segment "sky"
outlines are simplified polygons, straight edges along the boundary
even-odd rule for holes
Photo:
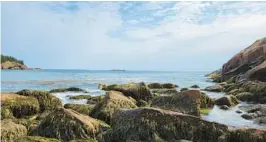
[[[100,70],[118,69],[135,70],[181,71],[209,71],[218,69],[234,55],[251,44],[258,39],[266,37],[266,2],[201,2],[196,2],[1,2],[1,38],[2,42],[1,46],[2,54],[13,56],[24,61],[24,63],[30,67],[38,67],[48,69],[77,69]]]

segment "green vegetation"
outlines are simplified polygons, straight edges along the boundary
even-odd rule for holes
[[[201,114],[208,115],[211,109],[209,108],[201,108],[200,111]]]
[[[11,56],[6,56],[1,54],[1,63],[3,63],[7,61],[20,63],[20,64],[24,65],[24,64],[23,60],[19,60]]]
[[[88,115],[91,110],[92,110],[93,106],[92,105],[82,104],[66,104],[65,103],[64,108],[69,109],[75,110],[76,111],[80,113]]]

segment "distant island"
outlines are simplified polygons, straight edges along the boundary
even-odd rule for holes
[[[110,71],[125,71],[127,70],[119,69],[113,69]]]
[[[26,65],[25,65],[23,60],[19,60],[14,57],[10,56],[6,56],[1,54],[1,69],[5,69],[20,70],[28,70],[37,69],[41,69],[39,68],[30,68]]]

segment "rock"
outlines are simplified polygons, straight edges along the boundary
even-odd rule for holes
[[[218,92],[222,92],[224,90],[223,86],[222,86],[218,84],[215,84],[217,85],[207,87],[203,90],[207,91]]]
[[[222,79],[225,80],[233,76],[245,73],[249,70],[259,65],[265,60],[266,54],[266,38],[265,38],[258,40],[254,43],[248,47],[241,51],[230,59],[228,62],[223,65],[222,70]],[[259,72],[258,75],[253,77],[261,77]],[[255,78],[253,79],[259,80],[259,78]]]
[[[226,105],[222,105],[221,107],[220,105],[220,109],[227,110],[230,108]]]
[[[211,79],[215,82],[221,82],[221,69],[218,70],[206,75],[207,77]]]
[[[92,110],[94,106],[85,104],[66,104],[65,103],[64,108],[69,109],[75,110],[76,111],[82,114],[90,115],[89,114],[91,110]]]
[[[181,92],[184,91],[188,90],[188,88],[181,88],[180,90]]]
[[[93,96],[89,95],[77,95],[75,96],[69,96],[69,99],[73,99],[77,100],[82,99],[89,99]]]
[[[88,97],[88,101],[87,104],[94,105],[98,103],[104,99],[105,95],[102,95],[98,96],[91,96],[89,99]]]
[[[153,108],[138,108],[134,109],[121,109],[116,112],[112,120],[112,129],[103,134],[103,138],[106,142],[117,141],[115,142],[136,141],[141,141],[146,142],[150,141],[152,142],[167,141],[171,142],[176,141],[183,139],[191,141],[217,141],[222,136],[228,133],[228,126],[224,125],[213,122],[206,121],[194,116],[183,114],[176,112],[159,109]]]
[[[189,88],[201,88],[197,85],[193,85]]]
[[[234,89],[228,92],[228,94],[235,96],[240,93],[244,92],[244,89],[240,88],[236,89]]]
[[[227,141],[230,142],[265,142],[266,140],[266,132],[265,130],[255,129],[241,128],[243,129],[238,129],[234,131],[231,131],[230,135],[228,135]]]
[[[154,89],[153,88],[152,93],[155,93],[161,95],[166,95],[175,94],[179,92],[174,88],[175,89]]]
[[[239,110],[238,110],[235,112],[241,114],[243,112]]]
[[[122,92],[125,96],[129,96],[133,98],[138,101],[138,100],[142,100],[140,99],[147,101],[151,100],[153,97],[153,95],[148,87],[143,83],[128,83],[130,84],[125,84],[115,85],[117,84],[107,86],[104,90],[109,91],[117,91]]]
[[[45,91],[29,90],[22,90],[16,93],[23,96],[28,96],[35,97],[38,101],[40,105],[40,111],[42,112],[46,110],[52,110],[56,109],[63,106],[62,105],[62,104],[59,98],[56,97]]]
[[[8,61],[7,61],[3,63],[1,63],[1,68],[4,69],[14,69],[25,70],[29,68],[27,66],[20,63]]]
[[[257,81],[255,82],[250,81],[243,83],[242,88],[243,88],[245,92],[249,92],[254,94],[252,98],[252,101],[251,102],[261,103],[263,103],[261,104],[266,103],[266,82],[261,82]]]
[[[101,122],[86,115],[80,114],[77,112],[73,110],[69,109],[59,108],[53,112],[48,115],[45,119],[41,121],[40,125],[30,134],[33,136],[40,136],[59,139],[61,141],[69,141],[75,139],[95,139],[97,134],[109,128],[109,126]]]
[[[14,141],[14,139],[18,138],[18,137],[27,135],[27,128],[24,126],[23,125],[14,123],[11,119],[3,119],[5,120],[1,120],[1,141],[4,142],[10,142]]]
[[[105,98],[100,102],[91,110],[90,115],[91,116],[98,119],[102,120],[110,124],[110,119],[115,110],[119,108],[135,108],[137,107],[128,97],[124,96],[121,92],[115,91],[108,91],[106,94]]]
[[[36,114],[40,111],[39,103],[37,99],[33,97],[27,96],[23,96],[15,94],[8,94],[2,93],[1,96],[1,119],[14,117],[19,118],[29,116]]]
[[[237,99],[235,98],[237,97],[231,96],[225,96],[220,98],[219,97],[216,101],[215,99],[215,104],[218,105],[225,105],[230,107],[231,106],[235,105],[239,103]]]
[[[109,85],[105,84],[99,84],[98,87],[98,89],[102,89],[101,90],[107,87]]]
[[[80,92],[89,93],[85,90],[80,88],[75,87],[72,87],[68,88],[61,88],[53,89],[49,91],[50,93],[61,92],[66,92],[71,91],[76,92]]]
[[[200,98],[200,108],[210,108],[214,106],[214,99],[211,98],[206,94],[202,92],[199,93],[201,93]]]
[[[240,94],[236,95],[236,98],[242,101],[248,102],[252,102],[253,100],[253,95],[255,94],[248,92],[241,92],[243,93],[238,93]]]
[[[154,98],[151,105],[152,107],[164,109],[178,112],[191,115],[200,116],[200,91],[196,90],[189,90],[187,91],[181,92],[177,94],[174,94],[170,96],[161,96]]]
[[[17,138],[14,142],[60,142],[58,139],[48,138],[37,136],[25,136]]]
[[[245,119],[250,120],[254,118],[250,115],[248,114],[242,114],[241,117]]]
[[[149,107],[151,104],[150,103],[143,100],[140,100],[135,104],[139,107]]]
[[[175,88],[179,87],[175,84],[171,83],[165,83],[161,85],[163,86],[161,87],[168,89]]]
[[[151,89],[159,89],[163,88],[162,84],[158,83],[150,83],[152,84],[148,84],[148,87]]]
[[[257,80],[261,81],[266,82],[266,59],[264,62],[257,66],[256,66],[253,68],[249,70],[243,75],[240,78],[240,80]],[[265,50],[266,48],[266,43],[265,45]],[[265,52],[266,54],[266,51]],[[265,56],[266,58],[266,55]]]
[[[258,117],[260,118],[256,118],[255,121],[257,124],[266,124],[266,117]]]

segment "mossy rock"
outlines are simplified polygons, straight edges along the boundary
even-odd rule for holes
[[[77,95],[75,96],[69,96],[69,99],[73,99],[77,100],[82,99],[89,99],[93,96],[89,95]]]
[[[187,88],[182,88],[180,89],[181,93],[182,91],[186,91],[190,89]]]
[[[228,142],[265,142],[266,140],[266,131],[264,130],[255,129],[241,128],[243,129],[238,129],[231,132],[227,139]]]
[[[201,91],[200,98],[200,108],[210,108],[214,106],[214,99],[211,98],[206,94],[202,92]]]
[[[252,102],[260,103],[264,103],[265,105],[266,101],[266,83],[264,82],[252,82],[251,81],[244,83],[242,86],[242,88],[245,90],[242,92],[246,91],[244,92],[249,92],[254,94],[252,98]]]
[[[117,91],[122,92],[125,96],[129,96],[133,98],[138,101],[138,100],[142,100],[140,99],[147,101],[151,100],[153,97],[153,95],[148,87],[143,83],[131,83],[127,84],[123,84],[117,85],[115,84],[107,86],[104,90],[109,91]]]
[[[27,134],[27,128],[23,125],[14,123],[11,119],[3,119],[5,120],[1,120],[1,142],[11,142],[15,140],[17,138],[21,136],[26,136]]]
[[[135,109],[121,109],[116,111],[113,118],[111,123],[112,129],[103,134],[102,138],[106,142],[110,142],[114,141],[119,142],[131,141],[154,142],[158,140],[163,141],[177,141],[181,139],[186,139],[186,140],[202,142],[207,141],[217,141],[222,136],[229,133],[228,126],[212,122],[206,121],[194,116],[182,114],[176,112],[159,109],[151,108],[137,108]]]
[[[171,83],[166,83],[162,84],[162,87],[168,89],[177,88],[178,86],[178,85]]]
[[[189,88],[201,88],[197,85],[193,85]]]
[[[88,115],[93,108],[94,106],[86,104],[66,104],[65,103],[64,108],[69,109],[71,109],[76,111],[80,113]]]
[[[151,101],[149,102],[147,102],[143,100],[140,100],[135,104],[139,107],[149,107],[151,105]]]
[[[184,91],[179,93],[168,96],[160,96],[153,99],[152,102],[151,106],[154,107],[169,110],[191,115],[200,116],[200,110],[199,112],[200,104],[200,91],[196,90],[187,90],[189,91]]]
[[[29,96],[34,97],[39,101],[40,107],[40,111],[42,112],[46,110],[52,110],[56,109],[63,106],[62,105],[62,104],[59,98],[56,97],[45,91],[29,90],[22,90],[18,92],[17,93],[17,94],[25,96]]]
[[[215,100],[215,104],[220,106],[224,105],[229,106],[227,107],[233,106],[239,103],[239,102],[235,96],[229,95],[231,96],[226,96],[219,98]]]
[[[158,83],[152,83],[148,84],[148,87],[151,89],[162,89],[163,88],[162,84]]]
[[[119,108],[135,108],[137,107],[134,102],[131,101],[128,97],[124,96],[121,92],[115,91],[108,91],[106,94],[105,98],[100,102],[91,110],[90,115],[91,116],[98,119],[102,120],[109,124],[110,124],[110,119],[115,110]]]
[[[49,138],[37,136],[25,136],[17,138],[14,142],[61,142],[57,139]]]
[[[33,97],[27,96],[22,96],[15,94],[1,94],[1,119],[8,118],[14,118],[12,117],[20,118],[33,115],[38,113],[40,110],[39,103],[37,99]]]
[[[253,100],[253,98],[254,94],[249,92],[243,92],[238,94],[237,93],[236,98],[242,101],[248,102],[252,102]]]
[[[95,105],[100,102],[104,99],[105,95],[101,95],[97,96],[92,96],[89,98],[88,99],[87,104],[94,105]]]
[[[59,139],[61,141],[68,141],[76,139],[95,139],[97,135],[98,134],[104,131],[109,128],[108,125],[102,125],[103,122],[97,120],[90,117],[86,115],[81,114],[73,110],[69,109],[59,108],[53,112],[48,115],[45,119],[41,121],[40,125],[34,130],[32,131],[31,135],[34,136],[40,136]]]
[[[69,88],[61,88],[53,89],[49,91],[50,93],[63,92],[73,91],[74,92],[80,92],[89,93],[85,90],[80,88],[75,87],[71,87]]]
[[[204,89],[205,91],[216,92],[222,92],[224,89],[225,88],[221,85],[219,84],[215,84],[217,85],[207,87]]]
[[[228,94],[235,96],[236,95],[245,91],[244,90],[243,88],[237,88],[239,89],[234,89],[228,92]]]
[[[164,94],[169,95],[178,93],[178,90],[177,92],[176,88],[172,89],[153,89],[152,92],[153,93],[161,95]]]

